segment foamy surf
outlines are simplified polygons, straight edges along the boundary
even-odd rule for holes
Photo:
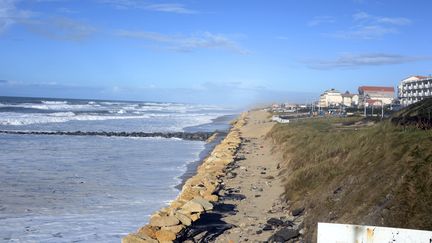
[[[137,225],[145,224],[150,214],[175,198],[179,192],[176,187],[181,181],[180,176],[186,172],[188,164],[198,160],[200,152],[204,150],[204,141],[186,141],[181,139],[86,136],[63,136],[0,134],[0,194],[0,241],[13,242],[119,242],[122,236],[135,229]],[[209,124],[216,118],[230,113],[225,109],[219,109],[209,106],[175,104],[171,103],[56,100],[22,100],[18,98],[5,100],[0,97],[0,130],[15,131],[74,131],[153,132],[181,131],[191,126]],[[210,125],[205,125],[202,129],[216,129]]]

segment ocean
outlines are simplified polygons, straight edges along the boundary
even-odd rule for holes
[[[147,223],[151,213],[173,200],[179,193],[179,185],[185,177],[205,153],[209,146],[202,141],[187,141],[182,139],[92,136],[84,136],[13,134],[0,134],[0,242],[120,242],[121,237]],[[0,97],[0,131],[77,131],[100,132],[164,132],[227,131],[230,121],[236,114],[235,110],[214,106],[170,103],[111,101],[35,98]]]

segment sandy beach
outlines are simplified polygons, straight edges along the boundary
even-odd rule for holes
[[[293,230],[289,232],[293,235],[298,235],[298,226],[301,222],[301,217],[292,217],[288,209],[283,206],[280,197],[284,190],[281,178],[279,177],[281,156],[276,151],[272,151],[273,146],[270,141],[266,136],[274,124],[269,118],[269,113],[262,111],[250,111],[248,114],[248,121],[246,125],[240,129],[242,136],[242,144],[236,156],[242,159],[235,162],[235,169],[231,170],[224,178],[224,189],[219,192],[219,194],[227,194],[233,190],[240,195],[244,195],[244,200],[233,200],[228,197],[224,202],[236,205],[237,214],[232,215],[228,215],[222,219],[234,226],[216,238],[215,242],[260,242],[273,241],[280,242],[273,235],[285,226]]]
[[[269,113],[261,110],[245,112],[235,123],[227,136],[213,151],[198,168],[196,175],[187,180],[178,198],[167,207],[155,213],[150,219],[150,223],[124,238],[122,242],[247,242],[284,242],[291,239],[300,239],[301,210],[293,216],[289,209],[283,206],[281,196],[284,190],[282,181],[279,177],[280,165],[280,155],[272,149],[271,141],[266,136],[275,123],[271,122],[269,118]]]

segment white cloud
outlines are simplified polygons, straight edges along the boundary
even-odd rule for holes
[[[180,4],[151,4],[146,6],[145,5],[145,9],[150,10],[162,12],[168,12],[182,14],[192,14],[197,13],[196,11],[186,8],[184,5]]]
[[[139,0],[99,0],[100,3],[107,4],[117,9],[123,9],[121,10],[130,9],[139,9],[151,11],[164,12],[180,14],[194,14],[199,12],[188,8],[184,5],[179,3],[152,3]]]
[[[29,20],[23,23],[28,30],[34,33],[50,39],[72,41],[80,41],[87,38],[97,30],[93,27],[84,23],[69,18],[61,17],[55,17],[57,18],[39,19]]]
[[[122,37],[138,39],[154,42],[161,44],[163,44],[163,48],[171,50],[183,52],[187,52],[192,51],[196,49],[223,49],[234,52],[240,54],[249,54],[249,51],[243,48],[238,44],[234,41],[227,37],[221,34],[215,34],[208,32],[206,32],[189,36],[171,35],[167,35],[153,32],[121,30],[114,33],[116,35]]]
[[[388,34],[394,34],[399,32],[396,28],[383,26],[379,25],[368,25],[362,26],[364,25],[360,26],[357,26],[347,31],[341,31],[331,34],[331,36],[344,39],[363,39],[367,40],[374,39],[378,39]]]
[[[328,35],[336,38],[355,39],[363,39],[367,40],[374,39],[379,39],[389,34],[394,34],[399,33],[399,27],[409,25],[413,22],[410,19],[402,17],[391,17],[375,16],[365,12],[358,12],[352,15],[353,26],[347,30],[340,31]]]
[[[432,57],[422,56],[407,56],[394,54],[378,53],[372,53],[368,54],[345,54],[340,56],[335,59],[331,60],[311,60],[306,62],[309,68],[316,69],[349,69],[356,68],[364,66],[375,66],[397,64],[401,64],[411,62],[421,61],[428,60],[432,60]]]
[[[365,12],[358,12],[354,14],[353,14],[352,18],[356,21],[362,21],[370,23],[386,24],[393,25],[400,25],[398,26],[408,25],[412,23],[410,19],[402,17],[389,17],[377,16],[371,15]]]
[[[308,26],[312,27],[317,26],[323,24],[331,24],[336,22],[336,19],[334,17],[330,16],[317,16],[308,22]]]
[[[11,26],[16,23],[18,23],[22,21],[31,17],[33,13],[30,11],[25,10],[21,10],[16,7],[18,0],[0,0],[0,33],[5,31]]]

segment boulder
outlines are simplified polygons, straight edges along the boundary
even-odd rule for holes
[[[198,213],[194,214],[193,213],[190,217],[192,221],[195,221],[199,219],[200,218],[200,214]]]
[[[285,222],[281,220],[276,218],[269,218],[271,219],[267,220],[267,224],[278,227],[278,226],[282,226],[284,223]]]
[[[152,238],[156,238],[155,235],[155,229],[152,227],[148,225],[141,227],[138,231],[137,233],[140,235],[144,235],[148,236]]]
[[[133,234],[129,234],[121,240],[121,243],[158,243],[158,241],[149,237],[147,237],[143,235]]]
[[[177,226],[162,227],[161,230],[164,230],[171,231],[176,234],[177,234],[185,228],[185,226],[183,225],[175,225]]]
[[[182,206],[182,209],[188,211],[192,213],[197,212],[201,212],[205,211],[203,206],[199,203],[195,201],[191,200]]]
[[[184,204],[178,201],[174,201],[170,204],[170,208],[173,209],[177,209],[179,208]]]
[[[192,222],[190,218],[187,216],[181,213],[178,213],[178,211],[175,215],[178,220],[184,225],[188,226],[191,225]]]
[[[218,197],[217,195],[206,195],[208,196],[204,196],[204,199],[209,201],[212,202],[217,202],[219,198]]]
[[[160,230],[155,232],[156,236],[156,237],[158,241],[172,241],[176,239],[176,234],[174,232],[166,230]]]
[[[298,230],[296,230],[289,228],[282,228],[274,234],[269,238],[268,242],[285,242],[292,239],[296,238],[300,235]]]
[[[151,226],[164,227],[177,225],[181,222],[174,216],[163,216],[165,217],[157,216],[153,216],[150,220],[150,224]]]
[[[292,216],[299,216],[304,212],[305,208],[303,207],[299,208],[295,208],[293,211],[292,209]]]
[[[192,201],[197,203],[201,205],[206,211],[208,210],[212,210],[213,208],[213,204],[212,204],[206,200],[201,197],[195,197]]]

